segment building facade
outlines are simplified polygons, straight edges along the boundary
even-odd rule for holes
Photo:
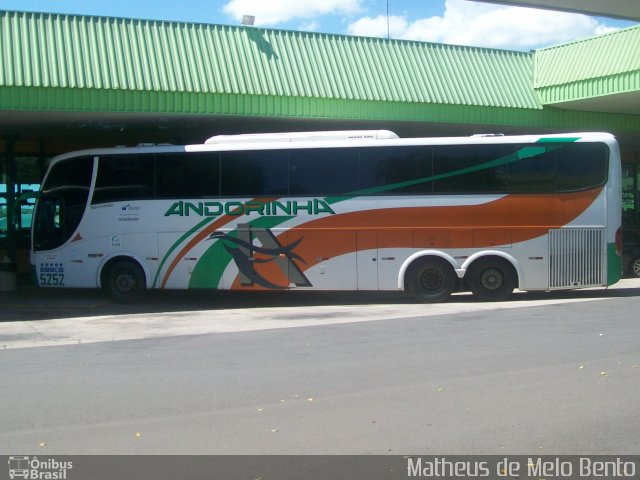
[[[608,131],[618,136],[624,164],[624,222],[631,225],[640,224],[640,55],[640,25],[597,37],[529,52],[511,51],[418,42],[231,26],[71,15],[0,11],[0,238],[0,248],[24,266],[32,201],[29,193],[37,190],[49,157],[79,148],[147,143],[200,143],[214,134],[337,129],[390,129],[402,136],[447,136],[483,133],[541,133],[571,131]]]

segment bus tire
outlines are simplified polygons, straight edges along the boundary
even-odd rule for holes
[[[517,284],[517,274],[512,264],[508,261],[499,257],[490,257],[477,260],[470,266],[467,275],[467,282],[474,296],[481,301],[502,301],[508,299],[511,295]]]
[[[426,303],[432,303],[441,302],[447,300],[455,287],[456,281],[455,273],[453,268],[446,260],[436,257],[429,257],[416,260],[411,264],[407,270],[405,278],[407,289],[418,301]]]
[[[146,283],[144,273],[141,268],[136,262],[128,260],[118,260],[109,266],[106,278],[106,289],[113,300],[119,303],[134,303],[140,301],[143,297],[146,290]]]

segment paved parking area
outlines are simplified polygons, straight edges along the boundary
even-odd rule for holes
[[[151,292],[144,302],[134,305],[120,305],[112,302],[100,292],[80,290],[49,290],[25,288],[15,292],[1,294],[0,349],[77,344],[111,341],[273,329],[445,315],[602,300],[619,297],[640,296],[640,279],[625,279],[608,289],[591,289],[548,293],[536,292],[532,293],[518,292],[507,302],[477,302],[468,294],[455,294],[447,304],[416,304],[411,297],[396,293],[286,292],[271,293],[199,292]]]

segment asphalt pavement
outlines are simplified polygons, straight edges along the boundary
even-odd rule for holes
[[[402,295],[314,294],[265,296],[245,294],[159,296],[133,308],[114,304],[95,292],[84,292],[83,303],[64,304],[77,298],[31,292],[33,303],[6,302],[0,332],[0,409],[4,412],[0,430],[0,452],[44,454],[504,454],[636,454],[639,446],[640,416],[637,400],[640,394],[640,282],[626,279],[614,288],[543,294],[517,293],[510,302],[476,303],[467,295],[456,295],[448,304],[421,305]],[[15,319],[9,314],[44,310],[53,318]],[[52,304],[77,315],[60,319]]]

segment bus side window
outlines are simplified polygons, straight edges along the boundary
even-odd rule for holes
[[[92,204],[149,198],[153,198],[154,182],[154,160],[152,155],[113,155],[100,157],[97,179]]]
[[[433,189],[433,181],[432,148],[423,146],[404,146],[400,147],[367,147],[361,149],[361,153],[359,173],[359,190],[372,190],[380,194],[431,194]]]
[[[328,195],[343,194],[358,190],[358,166],[359,148],[350,148],[332,149],[316,149],[290,150],[289,179],[289,195]]]
[[[287,172],[288,151],[268,150],[258,151],[245,151],[225,152],[221,153],[221,196],[266,196],[270,195],[283,196],[288,193]]]
[[[219,196],[220,190],[220,167],[219,152],[200,152],[198,153],[169,153],[157,154],[156,159],[155,198],[206,198]]]
[[[517,157],[516,161],[509,163],[507,171],[507,182],[509,189],[509,193],[536,194],[551,193],[555,193],[555,155],[550,145],[538,146],[540,145],[518,145],[516,148]]]
[[[586,143],[573,143],[561,147],[556,152],[556,188],[558,192],[567,192],[581,190],[598,186],[606,182],[607,176],[607,161],[608,153],[606,145],[602,144]]]
[[[507,189],[506,181],[507,164],[513,160],[513,147],[497,144],[499,145],[474,145],[434,146],[433,160],[434,166],[434,192],[444,194],[489,193],[505,193]]]

